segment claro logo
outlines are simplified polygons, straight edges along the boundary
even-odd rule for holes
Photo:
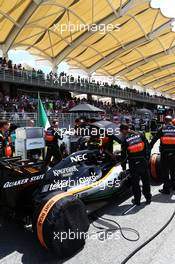
[[[87,160],[87,153],[84,154],[75,156],[76,157],[70,157],[71,161],[74,162],[80,162],[86,160]]]

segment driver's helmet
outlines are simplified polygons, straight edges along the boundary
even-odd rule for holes
[[[88,149],[98,149],[99,148],[101,143],[100,138],[92,137],[89,139],[88,145]]]

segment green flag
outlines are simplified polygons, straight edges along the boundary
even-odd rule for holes
[[[50,124],[45,110],[42,102],[39,96],[38,97],[38,126],[42,127],[46,130],[49,126],[50,128]]]

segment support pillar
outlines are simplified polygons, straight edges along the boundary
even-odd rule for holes
[[[130,83],[129,81],[128,86],[130,89],[134,89],[134,85],[131,81]]]
[[[92,75],[91,73],[87,73],[88,77],[88,82],[89,84],[92,80],[91,81]],[[92,99],[92,94],[87,94],[87,100],[91,101]]]
[[[2,83],[1,82],[0,93],[1,91],[3,95],[7,95],[11,96],[10,87],[10,83],[4,83],[6,82]]]
[[[8,61],[8,54],[7,50],[3,49],[1,49],[1,53],[0,56],[2,56],[2,58],[6,58]]]
[[[87,94],[87,100],[91,101],[92,99],[92,95],[91,94]]]
[[[58,65],[53,62],[52,67],[52,71],[53,73],[57,73],[58,67]]]
[[[111,97],[111,103],[112,105],[115,104],[115,97]]]

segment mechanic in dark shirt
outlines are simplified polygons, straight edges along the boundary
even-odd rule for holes
[[[149,171],[148,161],[150,155],[149,144],[147,140],[144,136],[144,135],[138,132],[132,131],[130,130],[128,125],[123,123],[120,127],[120,132],[124,135],[124,139],[121,146],[121,165],[124,171],[126,170],[126,164],[128,160],[129,162],[129,166],[131,177],[132,188],[134,197],[133,202],[133,204],[138,205],[140,205],[141,193],[141,189],[139,183],[141,178],[143,185],[143,195],[144,195],[146,199],[146,203],[149,204],[151,203],[150,180]]]
[[[135,131],[135,127],[133,123],[131,122],[133,121],[128,118],[125,118],[125,123],[128,125],[131,130]]]
[[[170,187],[171,187],[175,190],[175,139],[175,127],[172,123],[172,117],[170,116],[166,116],[165,119],[165,123],[158,131],[151,141],[150,146],[152,148],[156,142],[156,141],[160,139],[160,152],[161,158],[160,160],[161,168],[163,183],[163,189],[158,191],[164,194],[170,194]],[[169,175],[170,173],[171,179],[171,186],[170,186]]]
[[[11,150],[10,144],[9,127],[9,122],[7,121],[1,121],[0,124],[0,157],[9,156],[11,156],[12,151]]]
[[[158,129],[158,127],[156,119],[153,118],[151,121],[151,126],[150,124],[151,129],[151,133],[153,137],[154,137]]]
[[[44,164],[46,167],[50,164],[52,156],[54,159],[54,163],[57,163],[62,160],[62,153],[61,155],[60,149],[58,144],[58,140],[62,140],[63,139],[59,129],[59,122],[56,120],[54,120],[51,125],[52,126],[48,128],[45,134],[46,145],[47,147],[47,151]]]

